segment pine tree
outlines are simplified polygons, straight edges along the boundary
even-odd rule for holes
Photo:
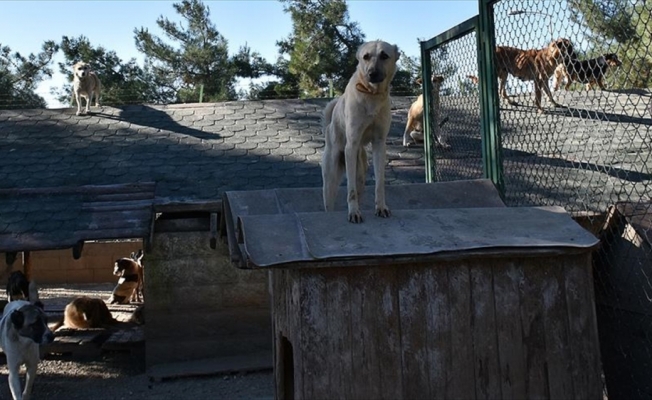
[[[13,53],[9,47],[0,45],[0,108],[4,109],[11,108],[46,108],[46,100],[35,92],[37,85],[46,78],[52,77],[52,71],[50,64],[59,47],[54,41],[45,41],[42,46],[42,50],[37,54],[30,54],[26,57],[17,52]]]
[[[357,63],[355,56],[358,48],[364,41],[365,36],[361,31],[357,23],[349,20],[348,8],[345,0],[280,0],[284,5],[284,11],[290,13],[292,21],[292,32],[288,38],[277,42],[281,56],[290,56],[286,71],[296,77],[297,85],[301,97],[320,97],[328,95],[330,82],[332,82],[336,93],[342,93],[354,71]],[[293,89],[285,87],[285,91]]]
[[[631,88],[649,87],[651,78],[652,62],[652,5],[650,1],[642,0],[569,0],[568,4],[573,22],[577,23],[584,27],[592,48],[587,54],[587,57],[594,57],[605,52],[616,52],[623,63],[616,80],[618,87]]]
[[[212,102],[236,99],[237,95],[235,88],[236,77],[256,77],[269,68],[264,59],[246,45],[241,47],[235,56],[229,57],[228,42],[219,32],[210,19],[210,9],[199,0],[184,0],[180,3],[174,3],[173,7],[183,20],[180,24],[161,16],[156,21],[158,27],[175,43],[171,44],[152,34],[146,28],[134,29],[137,49],[145,55],[155,77],[168,90],[169,102],[196,102],[200,100],[200,88],[203,87],[203,100]]]

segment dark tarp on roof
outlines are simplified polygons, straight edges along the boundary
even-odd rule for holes
[[[146,238],[150,230],[155,187],[155,183],[140,183],[136,184],[22,189],[0,189],[0,252],[31,251],[70,248],[80,241],[140,238]]]

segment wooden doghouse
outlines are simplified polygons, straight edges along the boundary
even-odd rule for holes
[[[596,303],[606,384],[610,399],[652,398],[652,383],[649,378],[652,356],[648,350],[652,333],[652,202],[620,202],[610,208],[604,228],[600,235],[601,245],[595,256],[596,288]]]
[[[345,211],[324,214],[320,210],[321,189],[296,191],[234,192],[225,195],[233,226],[229,235],[232,254],[242,268],[269,268],[272,299],[277,399],[386,398],[601,398],[600,363],[591,272],[591,250],[598,241],[576,223],[560,208],[506,208],[489,182],[479,181],[408,185],[388,188],[387,198],[393,213],[390,219],[377,218],[368,210],[364,224],[348,224]]]

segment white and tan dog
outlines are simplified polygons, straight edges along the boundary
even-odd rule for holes
[[[54,339],[54,335],[48,327],[46,315],[42,309],[25,300],[16,300],[8,303],[4,310],[0,325],[0,344],[6,356],[9,373],[8,377],[10,390],[14,400],[29,399],[37,372],[37,367],[40,360],[39,345],[51,343]],[[21,393],[21,387],[19,373],[22,364],[26,365],[26,381],[24,389]]]
[[[96,74],[92,72],[88,63],[82,62],[78,62],[73,67],[73,95],[77,104],[77,110],[76,115],[81,115],[81,98],[86,98],[85,113],[88,113],[90,109],[90,104],[94,96],[95,100],[95,107],[99,107],[99,99],[101,91],[101,84]]]
[[[325,211],[333,211],[339,185],[345,172],[347,180],[348,221],[354,223],[359,223],[363,221],[359,206],[360,197],[364,188],[367,166],[366,144],[372,144],[375,185],[375,214],[382,217],[389,217],[391,213],[386,203],[384,190],[385,180],[386,138],[389,132],[391,123],[391,113],[389,93],[390,85],[396,71],[396,63],[399,58],[398,46],[381,41],[373,41],[362,44],[355,55],[358,61],[357,67],[347,86],[343,95],[331,101],[324,109],[323,130],[325,137],[325,147],[322,159],[323,192]]]

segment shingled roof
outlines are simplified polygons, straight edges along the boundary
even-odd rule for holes
[[[321,186],[320,159],[324,141],[320,131],[320,116],[327,99],[310,100],[276,100],[157,106],[137,105],[96,109],[89,115],[76,116],[73,109],[0,110],[0,246],[0,251],[23,251],[28,237],[41,236],[43,248],[66,248],[74,240],[89,240],[102,235],[84,230],[84,224],[91,220],[107,221],[96,216],[79,217],[82,209],[93,209],[83,197],[99,187],[108,186],[120,188],[113,200],[133,210],[133,194],[121,198],[119,193],[128,194],[135,184],[140,184],[139,206],[150,201],[154,207],[163,207],[167,204],[217,202],[224,191]],[[420,182],[424,181],[423,152],[419,149],[404,150],[400,144],[405,115],[403,111],[395,114],[389,139],[387,180],[389,184]],[[406,109],[411,99],[394,99],[394,108]],[[72,231],[87,231],[84,237],[69,237]],[[141,220],[141,225],[148,224],[149,220]],[[127,225],[132,216],[123,219]],[[17,240],[20,232],[25,240]]]

